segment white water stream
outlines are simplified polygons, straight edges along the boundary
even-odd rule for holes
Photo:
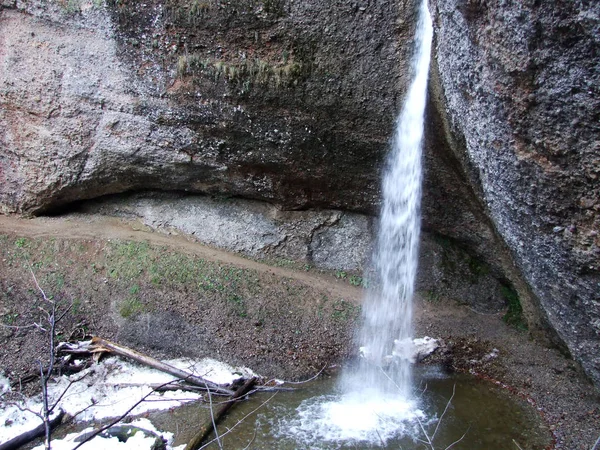
[[[417,417],[422,423],[425,419],[412,395],[411,370],[412,346],[412,301],[417,265],[420,228],[421,158],[428,76],[433,29],[426,0],[422,0],[415,38],[415,52],[412,64],[412,80],[400,115],[397,121],[383,181],[383,200],[376,243],[373,256],[374,279],[370,277],[370,286],[363,307],[363,324],[358,336],[364,357],[358,367],[348,369],[342,374],[341,393],[306,401],[298,408],[299,420],[287,428],[298,438],[315,442],[366,442],[376,446],[403,435],[415,435],[419,433]]]
[[[412,329],[412,301],[417,268],[420,229],[421,169],[421,152],[432,35],[432,25],[426,0],[422,1],[415,41],[415,53],[412,66],[413,78],[397,123],[383,180],[383,200],[373,261],[374,276],[363,306],[363,322],[358,339],[363,348],[366,362],[348,381],[347,391],[358,391],[361,385],[375,386],[383,397],[398,392],[404,398],[410,397],[411,387]],[[387,374],[381,373],[384,366]]]

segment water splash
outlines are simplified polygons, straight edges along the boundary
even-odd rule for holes
[[[304,442],[336,442],[340,444],[367,442],[371,445],[378,445],[401,436],[414,436],[419,425],[425,419],[411,393],[412,323],[412,301],[417,265],[420,228],[421,155],[428,76],[433,29],[426,0],[422,0],[415,38],[415,53],[412,63],[412,79],[402,111],[397,121],[383,181],[383,200],[376,243],[373,256],[373,275],[363,308],[363,322],[358,338],[364,352],[364,357],[357,368],[345,370],[342,375],[341,392],[304,401],[297,410],[298,416],[293,420],[285,422],[282,431]]]
[[[383,200],[376,244],[373,257],[373,270],[375,278],[367,294],[363,308],[363,323],[358,337],[365,350],[365,359],[358,369],[344,378],[346,392],[357,392],[364,386],[376,387],[379,396],[383,399],[391,395],[409,399],[411,394],[412,322],[412,300],[416,275],[420,229],[421,167],[421,152],[432,36],[433,30],[426,0],[422,1],[416,32],[415,43],[415,53],[412,64],[413,76],[402,111],[398,119],[383,180]]]

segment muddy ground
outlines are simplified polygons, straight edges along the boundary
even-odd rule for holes
[[[47,336],[33,324],[43,323],[47,304],[36,284],[62,308],[70,308],[57,327],[58,339],[78,339],[95,334],[161,357],[210,356],[232,363],[247,365],[263,375],[295,380],[315,373],[325,366],[332,370],[352,354],[351,336],[360,308],[362,290],[349,282],[351,278],[321,271],[285,260],[257,262],[201,245],[182,236],[155,233],[140,224],[111,218],[72,215],[66,218],[39,218],[29,220],[0,216],[0,366],[13,382],[35,371],[37,359],[47,359]],[[555,438],[557,449],[590,449],[600,434],[600,397],[573,360],[530,339],[526,332],[509,327],[498,315],[481,315],[464,306],[447,302],[416,299],[415,334],[440,338],[444,344],[428,361],[439,363],[449,370],[467,371],[505,386],[511,393],[528,399],[539,410]]]

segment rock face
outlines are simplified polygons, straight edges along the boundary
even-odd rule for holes
[[[0,212],[38,214],[110,194],[140,193],[117,199],[118,208],[151,223],[202,235],[203,241],[259,257],[294,258],[331,269],[361,270],[369,247],[372,221],[379,204],[379,171],[410,74],[409,63],[417,4],[411,0],[383,1],[201,0],[76,0],[49,2],[38,0],[0,0]],[[548,323],[596,382],[600,381],[599,240],[599,118],[598,73],[599,5],[583,2],[545,4],[535,1],[432,0],[436,38],[426,142],[420,289],[433,298],[460,299],[480,311],[500,311],[517,292],[531,331],[544,330]],[[230,205],[194,194],[235,197]],[[237,230],[223,239],[214,223]],[[168,203],[149,191],[169,191]]]
[[[445,130],[464,169],[483,202],[496,229],[509,248],[519,269],[526,279],[551,324],[592,378],[600,382],[600,187],[600,58],[600,4],[596,2],[545,2],[535,1],[513,2],[470,0],[436,0],[434,10],[436,41],[437,102],[445,111]]]
[[[183,0],[98,2],[75,0],[67,2],[3,2],[13,7],[1,11],[0,140],[3,150],[0,162],[0,202],[4,211],[34,213],[79,199],[133,190],[154,189],[236,195],[270,201],[287,208],[330,207],[373,212],[378,198],[378,171],[398,106],[408,79],[409,40],[414,26],[412,2],[375,1],[364,7],[357,3],[308,1],[298,2],[241,0],[205,2]]]

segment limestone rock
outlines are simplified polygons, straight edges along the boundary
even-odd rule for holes
[[[594,381],[600,383],[600,242],[594,233],[600,226],[600,216],[592,201],[600,196],[598,177],[600,173],[598,112],[600,108],[600,65],[597,53],[600,42],[600,4],[596,2],[516,2],[435,0],[434,21],[436,29],[435,56],[440,103],[445,108],[446,126],[465,170],[487,210],[496,230],[510,249],[518,268],[524,276],[552,326]]]

